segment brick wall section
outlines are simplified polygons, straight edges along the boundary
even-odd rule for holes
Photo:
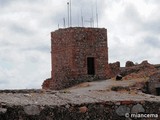
[[[108,60],[108,53],[107,34],[107,30],[103,28],[86,28],[74,27],[76,28],[71,28],[61,29],[51,32],[51,48],[52,68],[51,75],[52,77],[49,88],[52,89],[60,89],[71,86],[78,83],[90,80],[97,79],[103,79],[110,78],[111,74],[111,70],[109,69]],[[95,75],[93,76],[87,74],[87,57],[94,57],[95,73]],[[44,87],[42,88],[45,88],[45,84]]]

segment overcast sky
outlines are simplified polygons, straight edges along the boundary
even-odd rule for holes
[[[65,16],[67,24],[67,0],[0,0],[0,89],[5,89],[40,88],[42,83],[45,79],[50,77],[51,66],[50,51],[50,32],[58,29],[58,23],[59,27],[63,27],[63,19]],[[103,28],[107,28],[108,32],[109,56],[109,62],[121,61],[121,66],[124,66],[125,62],[128,60],[139,63],[144,60],[147,60],[151,63],[155,64],[160,63],[160,17],[160,0],[97,0],[97,5],[99,17],[99,27]],[[85,21],[90,19],[93,11],[94,22],[95,20],[95,16],[96,0],[72,0],[72,20],[73,26],[81,26],[81,22],[80,18],[81,14],[81,10]],[[84,23],[85,27],[90,27],[88,23]]]

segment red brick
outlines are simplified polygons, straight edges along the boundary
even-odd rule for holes
[[[134,103],[135,102],[130,100],[128,101],[121,101],[121,105],[129,105]]]

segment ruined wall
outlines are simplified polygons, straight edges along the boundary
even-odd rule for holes
[[[131,67],[136,65],[131,61],[127,61],[125,67]]]
[[[112,77],[114,77],[120,73],[120,62],[118,61],[114,63],[110,63],[109,66],[112,72]]]
[[[129,79],[142,78],[146,78],[150,76],[156,72],[157,72],[157,69],[154,67],[155,66],[149,63],[147,62],[149,61],[142,61],[142,63],[132,66],[131,64],[131,67],[127,67],[121,68],[120,73],[123,77],[123,79]]]
[[[77,27],[79,28],[72,28],[60,29],[51,33],[51,43],[52,71],[52,79],[50,83],[50,89],[59,89],[71,86],[77,83],[78,83],[90,80],[110,78],[111,74],[108,63],[108,55],[107,34],[107,30],[103,28],[81,28]],[[95,74],[94,76],[90,75],[88,75],[87,70],[87,58],[89,57],[93,57],[94,59]]]

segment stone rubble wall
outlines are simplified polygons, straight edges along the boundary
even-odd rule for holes
[[[131,67],[135,65],[132,61],[127,61],[125,67]]]
[[[148,120],[146,119],[155,120],[159,120],[160,118],[160,112],[159,105],[160,107],[160,102],[142,101],[117,101],[113,102],[109,101],[105,101],[107,102],[92,103],[78,104],[80,105],[73,104],[69,104],[57,106],[39,105],[30,105],[30,104],[22,106],[23,105],[11,105],[3,103],[0,103],[0,120],[136,120],[134,119],[143,120]],[[154,114],[155,116],[151,118],[140,118],[139,119],[138,114]],[[127,117],[129,116],[127,115],[132,113],[137,114],[137,117],[131,118]],[[125,116],[126,114],[127,118]]]

